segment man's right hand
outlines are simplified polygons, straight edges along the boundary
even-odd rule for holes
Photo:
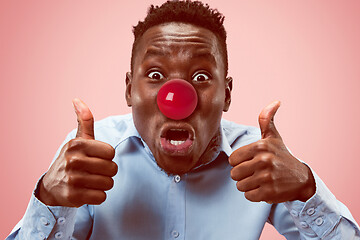
[[[78,122],[78,128],[76,137],[64,145],[58,157],[54,162],[40,183],[38,197],[40,201],[47,205],[56,206],[79,207],[85,204],[100,204],[106,200],[106,190],[110,190],[113,186],[114,182],[112,178],[117,172],[117,165],[112,160],[115,154],[114,148],[108,144],[94,139],[94,120],[91,112],[85,103],[78,99],[74,99],[73,102]]]

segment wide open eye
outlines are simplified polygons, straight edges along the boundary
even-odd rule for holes
[[[158,71],[152,71],[150,72],[149,72],[147,76],[152,79],[156,80],[160,80],[164,78],[163,74]]]
[[[210,78],[209,74],[205,73],[198,73],[194,75],[192,79],[193,81],[198,82],[203,82],[209,80]]]

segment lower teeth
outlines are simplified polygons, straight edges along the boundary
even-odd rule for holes
[[[182,141],[170,140],[170,143],[173,145],[179,145],[184,143],[186,141]]]

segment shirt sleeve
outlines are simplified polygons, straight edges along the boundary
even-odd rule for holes
[[[42,179],[42,176],[37,184],[35,189],[32,195],[26,211],[23,217],[5,240],[20,239],[24,240],[33,239],[85,239],[91,230],[92,220],[88,205],[85,205],[79,208],[56,206],[47,206],[38,199],[36,197],[38,186]],[[75,131],[72,131],[66,138],[55,155],[53,161],[57,158],[63,146],[75,136]],[[75,227],[78,231],[74,232]]]
[[[281,204],[275,204],[272,209],[273,210],[269,218],[269,222],[283,235],[288,239],[360,239],[360,232],[358,224],[355,221],[347,207],[335,198],[335,197],[326,186],[322,180],[311,170],[315,179],[316,187],[316,192],[307,202],[296,201],[292,201]]]
[[[74,231],[75,217],[77,212],[77,208],[66,207],[52,206],[48,206],[44,204],[36,198],[36,189],[32,195],[25,214],[21,220],[15,227],[7,239],[63,239],[61,238],[69,239]]]

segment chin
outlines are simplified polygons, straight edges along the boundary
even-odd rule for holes
[[[164,158],[160,158],[164,161],[159,160],[161,161],[156,160],[156,161],[158,165],[163,171],[169,175],[181,175],[190,172],[197,164],[197,160],[195,163],[189,159],[189,156],[184,156],[180,157],[171,157],[171,159],[168,159],[164,160]]]
[[[189,172],[195,168],[208,163],[217,157],[220,151],[221,135],[219,129],[214,137],[210,141],[205,150],[201,156],[194,156],[191,154],[183,155],[181,154],[177,155],[171,154],[171,156],[157,156],[156,161],[159,167],[165,172],[169,175],[181,175]]]

